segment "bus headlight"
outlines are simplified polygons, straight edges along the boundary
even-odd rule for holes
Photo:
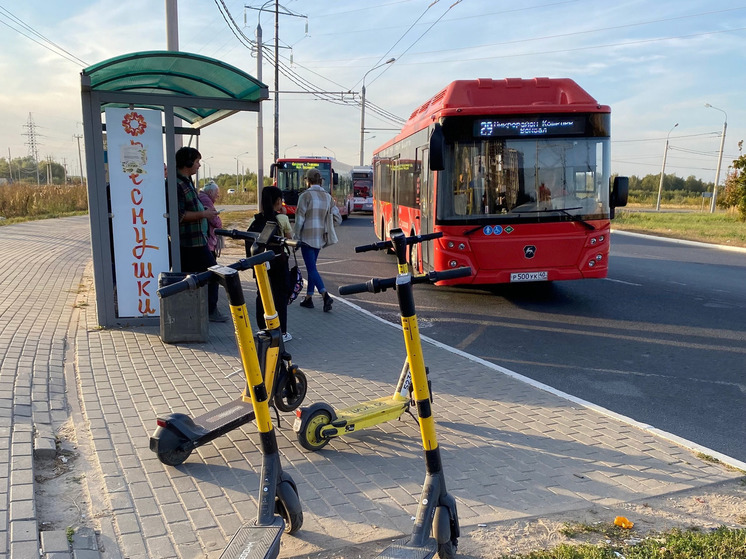
[[[459,250],[465,250],[466,246],[465,243],[460,243],[458,246]]]
[[[454,268],[456,268],[458,264],[457,261],[453,260],[449,261],[449,267]]]
[[[455,245],[453,241],[449,241],[447,244],[447,247],[450,249],[454,248]]]
[[[590,267],[594,267],[595,266],[595,262],[594,260],[590,260],[588,263],[589,268]]]
[[[603,257],[602,254],[597,254],[595,258],[597,262],[598,261],[601,261]]]

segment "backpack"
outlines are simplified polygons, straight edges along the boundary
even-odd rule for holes
[[[256,213],[253,221],[247,230],[248,232],[261,233],[268,222],[263,213]],[[279,255],[284,252],[283,246],[278,243],[268,243],[267,248]],[[251,256],[251,248],[253,244],[253,240],[248,239],[244,241],[245,243],[245,250],[247,258]],[[275,228],[274,235],[281,235],[281,231],[279,229],[279,225],[275,224]]]

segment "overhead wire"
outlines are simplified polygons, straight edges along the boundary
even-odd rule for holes
[[[0,12],[0,17],[5,17],[14,24],[19,25],[24,29],[31,33],[43,41],[41,42],[33,37],[25,33],[20,29],[4,21],[0,21],[4,25],[59,56],[75,64],[79,64],[87,68],[90,64],[71,53],[59,45],[44,36],[4,7],[0,5]]]
[[[324,101],[340,105],[359,106],[359,102],[355,100],[348,100],[332,93],[324,92],[322,88],[315,85],[299,75],[281,59],[275,60],[274,52],[268,45],[262,44],[262,55],[266,57],[269,63],[277,66],[279,72],[294,84],[302,91]],[[223,0],[214,0],[221,14],[232,32],[243,46],[254,52],[257,50],[257,43],[246,36],[237,24]],[[399,125],[403,124],[406,120],[371,103],[366,103],[367,107],[374,113],[387,120]],[[308,70],[312,73],[334,83],[316,72]],[[344,89],[343,85],[335,84]],[[296,65],[305,69],[302,65]]]

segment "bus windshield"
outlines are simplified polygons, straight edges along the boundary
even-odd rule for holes
[[[277,187],[286,192],[291,191],[299,192],[306,189],[304,179],[307,171],[311,168],[315,168],[319,170],[323,181],[321,186],[329,193],[331,182],[331,164],[326,162],[312,162],[305,161],[301,162],[280,162],[277,166]]]
[[[486,216],[521,217],[535,218],[539,221],[554,221],[571,216],[576,219],[609,219],[610,142],[608,137],[576,138],[555,137],[546,138],[510,139],[501,138],[473,139],[447,144],[445,157],[446,167],[441,175],[437,197],[437,220],[443,222],[468,220]]]

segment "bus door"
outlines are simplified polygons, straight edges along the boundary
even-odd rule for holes
[[[390,176],[392,208],[391,215],[391,222],[389,226],[389,231],[386,232],[387,238],[390,230],[399,227],[400,197],[399,186],[400,182],[399,179],[400,171],[399,167],[400,161],[400,156],[398,155],[391,159],[389,168]]]
[[[418,154],[417,159],[417,166],[419,170],[416,180],[419,187],[419,220],[420,234],[427,234],[433,232],[434,207],[433,204],[433,185],[430,179],[429,162],[429,147],[426,145],[417,150]],[[428,242],[420,244],[420,249],[423,261],[423,272],[431,269],[433,258],[432,254],[433,250],[433,243]]]

